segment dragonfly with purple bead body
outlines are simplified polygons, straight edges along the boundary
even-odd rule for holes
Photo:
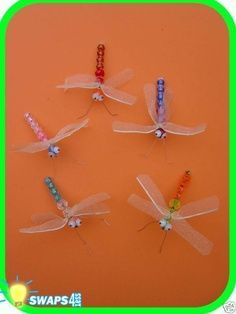
[[[173,123],[168,121],[166,99],[165,82],[163,78],[157,79],[157,87],[153,84],[146,84],[144,87],[144,92],[147,106],[149,114],[154,123],[155,124],[149,126],[132,123],[128,123],[117,121],[113,122],[113,131],[121,133],[141,133],[146,134],[153,133],[159,139],[163,139],[167,137],[167,133],[179,135],[183,135],[188,136],[198,134],[205,131],[206,127],[206,124],[201,124],[195,127],[187,127],[179,125]]]
[[[151,201],[142,198],[135,194],[131,195],[128,200],[129,204],[135,207],[155,219],[149,222],[142,228],[138,231],[142,230],[152,223],[158,223],[163,231],[165,232],[163,240],[160,249],[160,253],[167,235],[172,229],[183,238],[202,255],[209,255],[214,245],[208,239],[192,227],[186,220],[190,218],[211,213],[218,210],[219,206],[219,201],[216,196],[212,196],[186,204],[182,206],[180,200],[184,187],[190,175],[190,171],[186,171],[182,182],[179,186],[175,197],[171,199],[168,206],[161,192],[148,175],[138,175],[137,180]]]
[[[32,216],[32,221],[39,224],[31,227],[19,229],[21,233],[36,233],[54,231],[61,229],[67,225],[68,227],[72,228],[76,228],[81,226],[82,221],[82,217],[96,216],[100,215],[104,215],[110,213],[110,212],[106,204],[103,202],[111,198],[107,193],[98,193],[90,196],[82,200],[78,203],[71,207],[69,207],[68,202],[62,198],[55,185],[51,177],[45,177],[44,182],[48,188],[51,195],[52,195],[58,209],[62,212],[62,216],[57,215],[51,212],[45,213],[39,213]]]
[[[60,152],[60,148],[54,144],[60,141],[78,131],[82,128],[87,126],[89,120],[87,119],[84,120],[78,123],[70,124],[61,129],[53,138],[49,139],[48,138],[46,134],[35,118],[29,113],[24,113],[24,117],[26,121],[32,129],[36,135],[40,142],[36,142],[21,146],[17,147],[13,149],[15,152],[34,153],[46,150],[48,150],[48,153],[49,157],[54,158],[52,157],[57,157]]]

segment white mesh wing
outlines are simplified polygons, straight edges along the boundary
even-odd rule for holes
[[[102,215],[110,213],[109,207],[105,204],[103,203],[100,203],[89,206],[88,208],[80,209],[76,212],[76,206],[78,205],[73,206],[73,216],[93,216]]]
[[[173,218],[177,220],[185,219],[201,215],[204,215],[215,211],[218,210],[219,206],[219,199],[215,196],[211,196],[213,197],[209,197],[196,201],[192,202],[182,206],[180,210],[178,216],[178,211],[176,214]]]
[[[110,98],[117,101],[125,104],[132,105],[135,103],[136,99],[136,97],[127,93],[116,89],[110,86],[103,84],[101,87],[102,90],[105,95]]]
[[[51,144],[54,143],[55,143],[67,137],[71,136],[71,135],[87,125],[89,120],[90,119],[86,119],[81,122],[73,124],[68,125],[63,128],[57,133],[55,137],[49,140]]]
[[[195,127],[187,127],[179,125],[170,122],[166,122],[161,125],[166,132],[178,135],[183,135],[188,136],[198,134],[204,132],[206,128],[206,124],[202,124]]]
[[[158,121],[157,111],[156,96],[156,88],[154,84],[145,84],[144,87],[144,91],[146,103],[148,110],[150,116],[154,123],[157,123]]]
[[[155,125],[149,126],[141,125],[133,123],[127,123],[118,121],[114,121],[112,125],[113,131],[123,133],[151,133],[155,131],[156,130],[156,126]]]
[[[25,145],[13,147],[12,151],[13,150],[15,152],[34,153],[39,152],[45,150],[49,147],[51,143],[50,140],[46,140],[48,141],[36,142]]]
[[[79,74],[66,78],[65,83],[61,85],[58,85],[57,88],[69,89],[72,88],[86,88],[91,89],[98,88],[99,84],[96,80],[96,79],[95,75],[83,74]]]
[[[207,238],[197,231],[189,224],[184,220],[176,221],[175,219],[173,222],[173,229],[176,232],[188,242],[198,251],[203,255],[208,255],[211,251],[213,247],[213,243],[207,239]]]
[[[163,216],[157,209],[153,204],[153,203],[142,198],[134,194],[132,194],[128,199],[128,203],[150,216],[158,220]]]
[[[105,81],[105,85],[108,86],[114,87],[116,88],[121,86],[133,78],[134,74],[132,69],[126,69],[111,77],[106,80]]]
[[[161,192],[160,191],[154,183],[149,176],[145,175],[139,175],[137,178],[138,181],[148,196],[151,200],[154,205],[162,215],[167,215],[169,212],[168,207]]]
[[[52,220],[59,217],[59,218],[61,217],[51,212],[43,212],[41,213],[37,213],[32,215],[31,218],[32,222],[36,224],[41,224],[47,221]]]
[[[78,215],[84,211],[82,210],[84,210],[92,206],[97,203],[102,202],[105,200],[107,200],[111,197],[106,193],[97,193],[99,194],[92,195],[87,198],[83,200],[79,203],[73,206],[70,211],[70,216]]]
[[[58,230],[64,227],[66,224],[68,220],[69,219],[64,219],[58,216],[58,217],[45,222],[37,226],[34,226],[26,228],[21,228],[19,231],[22,233],[36,233],[53,231]]]

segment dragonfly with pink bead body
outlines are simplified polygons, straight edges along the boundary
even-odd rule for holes
[[[53,138],[49,139],[48,138],[46,134],[35,118],[29,113],[25,113],[24,117],[26,121],[33,130],[39,140],[39,142],[30,143],[30,144],[14,148],[14,151],[18,152],[33,153],[39,152],[41,151],[48,150],[48,155],[52,158],[57,156],[60,152],[60,148],[54,144],[60,141],[78,131],[82,128],[87,126],[89,120],[87,119],[84,120],[78,123],[70,124],[61,129]]]
[[[32,220],[37,223],[39,223],[39,225],[34,226],[26,228],[21,228],[20,231],[22,233],[36,233],[54,231],[61,229],[67,225],[68,227],[72,228],[76,228],[81,226],[82,221],[82,217],[96,216],[100,215],[104,215],[110,213],[107,206],[103,202],[111,198],[107,193],[98,193],[90,196],[82,200],[78,203],[71,207],[68,206],[68,202],[62,198],[55,185],[53,181],[50,177],[46,177],[44,181],[55,201],[58,209],[62,212],[62,217],[51,212],[47,213],[43,213],[37,214],[32,216]]]
[[[197,201],[191,202],[185,205],[181,206],[180,198],[182,194],[185,185],[188,180],[190,173],[187,171],[183,177],[183,179],[174,198],[170,200],[169,204],[167,205],[162,194],[148,175],[139,175],[137,179],[142,188],[150,199],[150,201],[144,199],[134,194],[129,197],[128,202],[133,206],[155,219],[154,220],[146,224],[140,231],[152,223],[159,223],[160,227],[165,233],[160,249],[160,253],[168,232],[173,229],[178,234],[188,242],[202,255],[207,255],[211,252],[213,245],[208,239],[192,227],[186,220],[190,218],[214,212],[219,209],[219,199],[215,196],[208,197]]]
[[[103,102],[105,96],[112,99],[124,104],[133,105],[137,98],[127,93],[117,89],[119,87],[124,84],[128,81],[133,77],[133,71],[130,69],[126,69],[114,76],[105,80],[104,79],[105,75],[104,68],[104,61],[105,47],[102,43],[97,46],[97,60],[95,75],[83,74],[79,74],[66,78],[64,84],[56,86],[58,88],[62,88],[65,90],[76,88],[95,89],[96,91],[92,94],[92,98],[94,101]]]
[[[202,124],[195,127],[187,127],[175,124],[166,120],[168,119],[167,112],[166,100],[165,82],[163,78],[157,79],[157,89],[154,84],[146,84],[144,87],[144,92],[147,106],[149,114],[154,123],[154,124],[149,126],[132,123],[127,123],[116,121],[113,124],[113,129],[115,132],[126,133],[141,133],[145,134],[154,133],[158,139],[163,139],[167,137],[167,133],[179,135],[183,135],[188,136],[197,134],[202,132],[206,130],[206,125]]]

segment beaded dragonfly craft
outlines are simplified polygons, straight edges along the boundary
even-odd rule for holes
[[[52,158],[57,156],[60,152],[60,148],[54,144],[60,141],[67,137],[71,136],[71,135],[87,125],[89,120],[87,119],[86,119],[81,122],[73,124],[68,125],[61,129],[53,138],[49,139],[48,138],[46,134],[41,127],[34,117],[29,113],[24,113],[24,117],[26,121],[30,126],[33,130],[39,140],[39,142],[30,143],[30,144],[18,147],[13,150],[17,152],[34,153],[46,150],[48,150],[48,155]]]
[[[68,206],[68,202],[62,198],[56,187],[54,183],[50,177],[46,177],[44,181],[55,201],[58,209],[62,211],[62,217],[55,214],[51,212],[38,214],[32,216],[32,221],[39,223],[39,225],[34,226],[26,228],[21,228],[19,232],[26,233],[36,233],[54,231],[61,229],[67,225],[68,227],[72,228],[76,228],[80,226],[82,222],[81,217],[88,216],[94,216],[107,214],[110,212],[107,206],[102,202],[109,199],[111,197],[106,193],[100,193],[92,195],[82,200],[78,203],[71,207]]]
[[[154,133],[158,139],[165,139],[168,133],[179,135],[186,135],[184,136],[194,135],[202,132],[206,130],[206,125],[202,124],[195,127],[187,127],[175,124],[167,121],[168,117],[167,112],[167,108],[165,98],[166,98],[165,91],[165,82],[163,78],[157,79],[157,89],[154,84],[146,84],[144,87],[144,92],[149,114],[154,123],[155,124],[149,126],[132,123],[128,123],[117,121],[113,122],[113,129],[115,132],[126,133],[141,133],[145,134]]]
[[[213,245],[207,238],[193,228],[185,219],[207,214],[218,210],[219,204],[219,199],[215,196],[208,197],[182,206],[180,200],[185,187],[190,179],[190,172],[186,171],[178,188],[175,197],[171,199],[168,205],[166,203],[162,194],[148,175],[139,175],[137,179],[139,183],[149,197],[151,202],[144,199],[134,194],[129,197],[128,202],[135,207],[154,218],[155,220],[148,223],[138,231],[142,230],[152,223],[159,222],[161,229],[165,231],[164,237],[160,249],[160,253],[168,232],[172,229],[181,236],[203,255],[207,255],[211,252]]]
[[[126,69],[122,71],[116,75],[104,81],[105,74],[104,69],[104,60],[105,48],[104,44],[99,44],[97,47],[97,60],[95,75],[83,74],[79,74],[66,78],[63,85],[58,85],[57,88],[62,88],[65,90],[73,88],[78,88],[93,89],[97,90],[92,94],[92,99],[95,101],[102,102],[105,107],[108,111],[111,115],[111,113],[108,109],[103,102],[105,96],[112,99],[125,104],[132,105],[136,102],[136,97],[128,94],[116,88],[119,87],[128,81],[133,77],[133,71],[130,69]],[[90,106],[85,114],[86,115],[92,107]]]

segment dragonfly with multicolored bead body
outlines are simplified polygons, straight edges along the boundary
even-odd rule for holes
[[[47,213],[43,213],[37,214],[32,216],[32,220],[37,223],[39,223],[39,225],[34,226],[26,228],[21,228],[19,232],[26,233],[36,233],[54,231],[61,229],[67,225],[68,227],[72,228],[76,228],[81,226],[82,220],[81,218],[83,217],[103,215],[110,213],[109,209],[103,202],[111,198],[107,193],[100,193],[92,195],[82,200],[78,203],[71,207],[68,206],[68,202],[62,198],[55,185],[53,181],[50,177],[46,177],[44,181],[55,201],[58,209],[62,211],[62,217],[51,212]]]
[[[95,89],[96,91],[92,95],[92,99],[95,101],[102,102],[105,107],[105,105],[103,102],[105,96],[112,99],[124,104],[133,105],[137,98],[126,93],[116,88],[124,84],[128,81],[133,77],[133,71],[130,69],[126,69],[114,76],[105,80],[104,79],[105,75],[104,68],[104,60],[105,48],[104,44],[99,44],[97,47],[97,60],[95,75],[83,74],[79,74],[66,78],[64,84],[56,86],[58,88],[62,88],[65,90],[76,88]],[[85,115],[87,114],[91,107],[90,106]],[[111,112],[108,110],[109,114]]]
[[[35,118],[29,113],[24,113],[24,117],[26,121],[30,126],[33,130],[40,142],[36,142],[14,148],[14,152],[34,153],[46,150],[48,150],[48,155],[52,158],[57,156],[60,152],[60,148],[54,144],[60,141],[78,131],[82,128],[87,126],[89,120],[87,119],[84,120],[78,123],[71,124],[66,126],[59,131],[53,138],[49,139],[48,138],[46,134]]]
[[[153,133],[159,139],[163,139],[167,137],[167,133],[178,135],[183,135],[188,136],[198,134],[205,131],[207,125],[203,124],[193,127],[187,127],[179,125],[173,123],[168,121],[167,108],[166,103],[165,82],[163,78],[157,79],[157,87],[153,84],[146,84],[144,87],[144,92],[147,106],[149,114],[154,124],[149,126],[132,123],[128,123],[117,121],[113,122],[113,131],[121,133],[141,133],[146,134]]]
[[[203,255],[207,255],[211,252],[213,245],[207,238],[193,228],[186,220],[187,219],[214,212],[219,209],[219,199],[215,196],[208,197],[197,201],[192,202],[182,206],[180,201],[184,188],[190,177],[190,172],[186,171],[179,186],[176,194],[174,198],[170,200],[169,204],[167,205],[162,194],[148,175],[139,175],[137,179],[142,188],[150,199],[150,202],[134,194],[129,197],[128,202],[133,206],[154,218],[154,220],[146,224],[140,231],[144,229],[147,226],[153,223],[159,223],[161,229],[165,231],[165,234],[160,249],[161,252],[164,242],[168,232],[173,229],[178,234],[188,242],[198,251]]]

